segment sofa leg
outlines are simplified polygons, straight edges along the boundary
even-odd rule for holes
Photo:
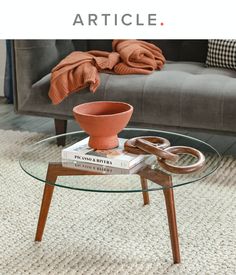
[[[67,129],[67,120],[54,119],[55,128],[55,132],[57,136],[58,135],[66,133]],[[66,138],[66,136],[61,137],[57,138],[57,145],[60,146],[65,146]]]

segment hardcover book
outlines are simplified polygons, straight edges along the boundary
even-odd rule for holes
[[[145,161],[143,161],[139,163],[133,167],[129,169],[120,168],[107,166],[95,164],[91,163],[74,161],[66,160],[62,159],[62,166],[68,168],[76,169],[86,171],[92,172],[100,174],[113,175],[117,175],[134,174],[136,173],[147,166],[147,165],[150,164]]]
[[[119,146],[113,149],[105,150],[96,150],[88,146],[88,142],[89,138],[86,138],[62,150],[62,160],[69,160],[81,162],[91,163],[105,166],[121,168],[125,169],[129,169],[150,157],[150,155],[137,155],[129,153],[123,150],[126,139],[119,138]]]

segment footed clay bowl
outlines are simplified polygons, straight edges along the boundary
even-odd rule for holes
[[[73,113],[76,120],[84,131],[89,134],[89,147],[96,149],[109,149],[117,147],[119,143],[117,135],[128,123],[130,119],[133,112],[133,107],[128,104],[123,102],[105,101],[98,101],[78,105],[73,108]]]

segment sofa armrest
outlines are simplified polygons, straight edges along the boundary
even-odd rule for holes
[[[74,50],[74,46],[71,40],[16,40],[11,42],[12,54],[13,73],[14,89],[14,100],[15,110],[18,112],[23,111],[24,105],[28,98],[31,92],[31,88],[34,83],[50,72],[53,67],[64,57],[72,51]]]

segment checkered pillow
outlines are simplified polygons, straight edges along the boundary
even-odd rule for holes
[[[206,64],[207,66],[218,67],[222,67],[236,70],[236,40],[208,40],[208,50]]]

